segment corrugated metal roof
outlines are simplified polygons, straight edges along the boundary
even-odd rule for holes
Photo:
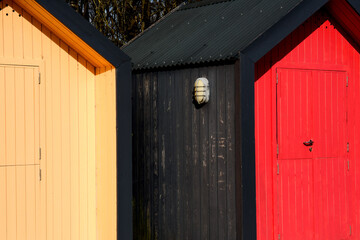
[[[132,58],[133,69],[140,69],[165,67],[214,61],[219,61],[236,58],[239,52],[245,48],[299,4],[304,0],[235,0],[231,1],[211,0],[193,4],[183,5],[156,23],[142,34],[121,49]]]

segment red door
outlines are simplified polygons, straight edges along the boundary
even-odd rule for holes
[[[348,194],[346,188],[348,174],[347,115],[347,81],[346,72],[313,70],[287,69],[277,69],[277,157],[275,165],[274,189],[275,195],[275,234],[277,239],[335,239],[347,239],[351,233],[351,228],[349,222]]]

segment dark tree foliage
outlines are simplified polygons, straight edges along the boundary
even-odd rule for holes
[[[185,0],[105,0],[65,0],[66,2],[92,24],[101,32],[119,47],[126,43],[144,30],[156,21],[168,13]]]

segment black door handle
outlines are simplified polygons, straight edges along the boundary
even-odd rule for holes
[[[310,139],[311,140],[303,142],[304,145],[307,146],[312,146],[314,142],[314,141]]]

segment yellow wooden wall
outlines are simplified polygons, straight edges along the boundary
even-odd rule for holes
[[[117,169],[116,164],[116,146],[115,142],[116,136],[116,106],[115,83],[115,68],[97,68],[97,78],[95,87],[96,99],[96,141],[96,155],[97,197],[97,233],[98,239],[116,239],[116,207],[117,203],[116,192],[116,173]],[[112,78],[112,82],[108,80]]]
[[[37,239],[116,239],[116,141],[115,70],[111,67],[95,67],[46,27],[16,4],[16,1],[4,0],[0,2],[0,60],[4,62],[8,59],[26,64],[38,64],[41,73],[40,102],[40,144],[42,149],[40,165],[42,170],[42,180],[40,184],[40,225]],[[6,239],[0,233],[1,239]]]

